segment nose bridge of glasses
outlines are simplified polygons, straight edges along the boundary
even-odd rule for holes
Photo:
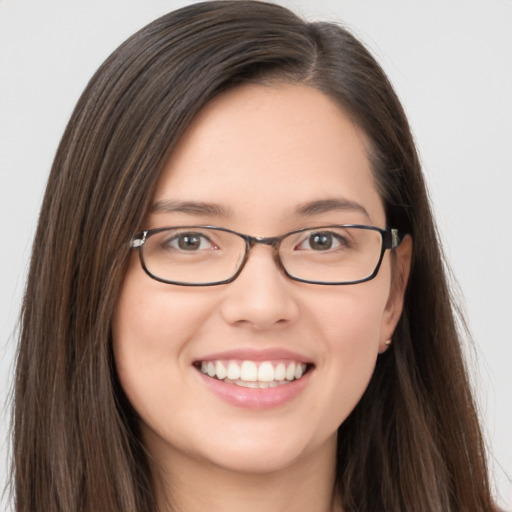
[[[252,236],[246,235],[245,239],[247,243],[247,251],[243,267],[249,256],[249,252],[257,245],[267,245],[273,249],[273,257],[276,264],[282,271],[283,267],[279,253],[279,248],[282,238],[283,237],[270,237]]]
[[[271,246],[277,249],[281,240],[281,237],[268,237],[252,236],[248,236],[249,244],[251,248],[255,245],[258,244],[266,245]]]

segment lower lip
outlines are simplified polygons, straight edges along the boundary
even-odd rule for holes
[[[312,371],[310,370],[299,379],[276,387],[263,389],[259,388],[253,389],[226,383],[222,381],[208,376],[200,372],[198,372],[202,380],[211,391],[219,398],[228,403],[237,407],[249,409],[269,409],[278,407],[283,405],[295,398],[305,387],[308,384]]]

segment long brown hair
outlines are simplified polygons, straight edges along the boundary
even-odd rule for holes
[[[283,7],[267,3],[231,0],[195,4],[161,17],[131,37],[108,58],[91,80],[75,108],[58,149],[50,175],[37,229],[22,313],[14,402],[14,493],[17,512],[156,511],[150,459],[140,441],[136,416],[119,386],[112,358],[111,322],[129,256],[129,240],[141,229],[160,171],[178,139],[198,111],[218,93],[241,83],[279,81],[313,86],[338,101],[368,136],[375,180],[385,204],[388,224],[410,234],[414,241],[414,257],[402,316],[395,333],[392,349],[379,358],[371,383],[357,407],[338,430],[337,486],[345,511],[407,510],[438,511],[487,511],[492,509],[483,443],[462,357],[440,250],[416,150],[404,112],[384,73],[362,44],[342,27],[325,22],[307,23]]]

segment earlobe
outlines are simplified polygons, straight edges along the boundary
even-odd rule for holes
[[[379,354],[381,354],[388,350],[389,348],[392,344],[392,340],[391,338],[384,341],[384,342],[379,348]]]
[[[385,308],[381,333],[381,340],[379,348],[379,353],[383,353],[390,347],[393,334],[402,312],[405,293],[410,272],[413,246],[412,238],[406,234],[399,247],[395,251],[394,259],[392,262],[392,280],[389,297]]]

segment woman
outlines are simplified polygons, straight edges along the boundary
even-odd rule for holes
[[[248,510],[492,510],[482,440],[466,376],[434,228],[418,159],[404,113],[385,75],[359,42],[344,30],[328,23],[306,23],[282,7],[258,2],[214,2],[187,7],[155,21],[126,41],[100,68],[81,97],[59,147],[51,173],[37,231],[23,313],[15,399],[15,490],[17,511]]]

